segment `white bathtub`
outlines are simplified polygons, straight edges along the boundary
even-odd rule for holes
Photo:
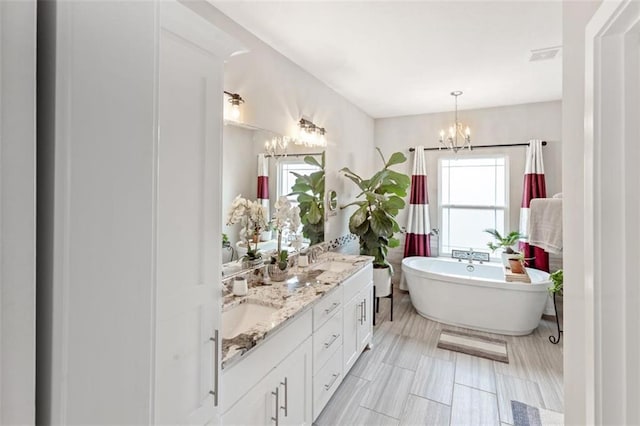
[[[419,314],[427,318],[447,324],[473,329],[508,335],[526,335],[536,329],[545,307],[550,281],[548,273],[534,269],[526,268],[533,283],[517,283],[505,282],[501,263],[482,264],[455,261],[451,259],[422,257],[408,257],[403,260],[402,268],[409,290],[412,303]]]

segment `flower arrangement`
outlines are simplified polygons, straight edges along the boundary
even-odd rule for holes
[[[300,217],[300,210],[298,206],[293,206],[290,200],[285,196],[280,196],[274,205],[274,215],[271,223],[273,230],[277,231],[277,251],[271,260],[271,264],[277,264],[280,270],[285,270],[288,265],[288,250],[282,250],[282,241],[283,231],[288,230],[292,235],[296,235],[301,224]]]
[[[267,226],[266,218],[267,214],[265,207],[258,202],[246,199],[238,195],[232,203],[228,213],[227,222],[227,226],[238,223],[242,223],[241,238],[246,239],[247,249],[247,253],[244,258],[247,260],[253,260],[260,259],[261,255],[257,249],[258,239],[257,237]],[[253,241],[255,245],[252,248],[251,244]]]

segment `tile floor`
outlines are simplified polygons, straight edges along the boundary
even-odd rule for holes
[[[316,426],[357,425],[498,425],[513,424],[510,401],[515,400],[543,409],[563,412],[562,342],[555,346],[547,339],[554,331],[555,323],[544,319],[537,330],[529,336],[517,337],[493,335],[508,342],[509,364],[484,359],[436,348],[439,334],[443,327],[457,329],[424,318],[418,315],[411,304],[408,293],[398,293],[395,298],[394,322],[388,320],[389,299],[382,299],[373,338],[373,348],[363,353],[316,421]]]

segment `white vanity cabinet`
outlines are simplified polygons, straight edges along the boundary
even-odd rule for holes
[[[222,420],[223,425],[296,425],[311,424],[311,368],[312,340],[310,336],[293,352],[285,358],[282,362],[257,384],[228,411],[223,415]]]
[[[346,302],[344,307],[343,336],[343,369],[345,374],[352,368],[362,351],[371,341],[373,329],[372,322],[373,309],[372,298],[373,287],[372,266],[370,263],[368,266],[351,277],[343,283],[344,291],[344,297]]]

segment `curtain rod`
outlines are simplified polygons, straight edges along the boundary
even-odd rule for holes
[[[314,156],[319,156],[323,154],[320,152],[318,153],[297,153],[287,154],[286,157],[282,156],[278,156],[278,159],[289,157],[295,157]],[[273,158],[273,155],[268,154],[264,156],[266,157],[264,158]]]
[[[525,146],[529,146],[529,143],[514,143],[512,144],[504,144],[486,145],[472,146],[472,150],[483,148],[491,148],[510,147]],[[448,148],[444,147],[426,148],[426,147],[422,149],[425,151],[448,150]],[[414,152],[416,148],[412,147],[408,150],[411,152]],[[546,146],[548,142],[543,141],[541,146]]]

